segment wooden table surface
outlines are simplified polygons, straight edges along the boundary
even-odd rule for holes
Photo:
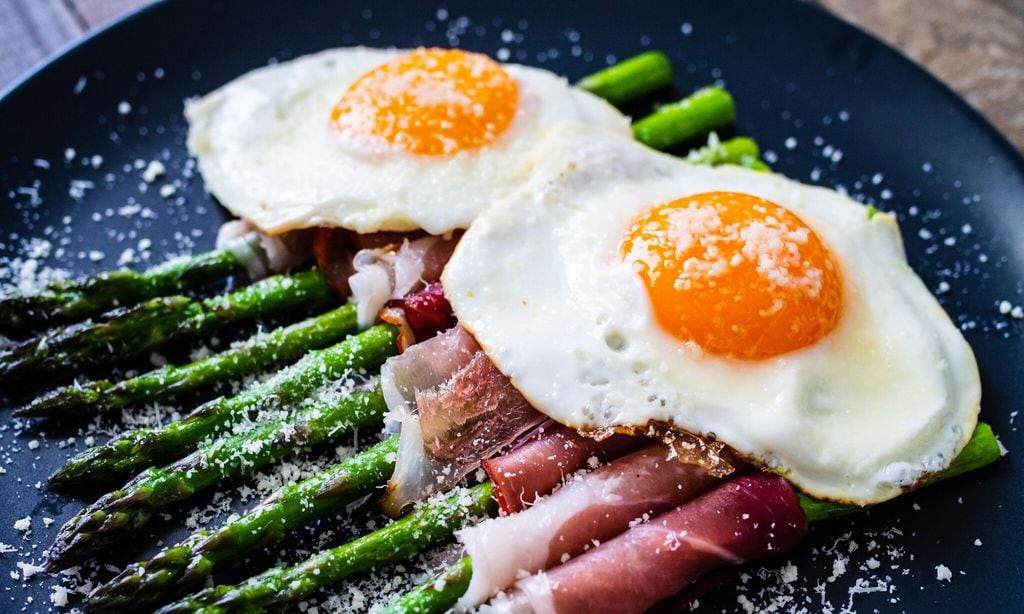
[[[1024,0],[817,0],[841,17],[868,30],[902,51],[950,85],[995,124],[1020,150],[1024,150],[1024,105],[1021,101],[1024,90]],[[0,88],[68,42],[150,0],[0,0]]]

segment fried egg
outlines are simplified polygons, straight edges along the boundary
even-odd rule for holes
[[[979,411],[980,385],[975,359],[967,342],[907,263],[896,221],[834,191],[736,167],[695,167],[600,130],[565,127],[550,134],[535,162],[539,171],[527,187],[482,213],[460,243],[442,278],[446,292],[462,325],[471,331],[497,366],[538,409],[560,423],[586,430],[641,429],[657,424],[724,442],[758,465],[781,474],[805,492],[822,498],[863,505],[887,500],[946,467],[971,437]]]
[[[232,212],[270,233],[320,225],[338,226],[359,232],[425,230],[435,235],[467,227],[481,208],[515,189],[524,181],[530,152],[548,128],[561,122],[581,122],[629,135],[628,119],[607,103],[546,71],[517,65],[502,65],[481,54],[449,49],[385,50],[343,47],[258,69],[187,105],[190,151],[195,155],[208,190]]]

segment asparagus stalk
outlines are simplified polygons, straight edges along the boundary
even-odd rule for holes
[[[472,575],[472,559],[467,556],[454,563],[434,578],[408,592],[378,612],[378,614],[441,614],[451,609],[468,589]]]
[[[585,77],[578,82],[577,86],[604,99],[613,105],[620,106],[663,88],[671,86],[673,79],[673,71],[671,63],[661,51],[649,51],[623,61]]]
[[[346,305],[316,317],[266,333],[261,333],[220,353],[183,366],[170,365],[130,379],[115,383],[108,379],[73,384],[44,394],[14,412],[17,417],[76,417],[100,411],[117,410],[138,402],[151,401],[253,373],[270,365],[297,360],[308,351],[339,342],[357,329],[355,305]]]
[[[451,609],[465,592],[470,582],[472,573],[472,563],[469,557],[465,557],[445,570],[437,577],[413,589],[379,612],[379,614],[440,614]],[[985,423],[979,422],[969,442],[946,470],[923,484],[927,485],[977,469],[993,462],[1002,455],[1002,450],[990,426]],[[810,522],[816,522],[832,517],[861,511],[865,508],[816,500],[798,492],[798,499]]]
[[[341,378],[349,371],[375,368],[396,352],[396,328],[383,323],[324,350],[314,351],[265,382],[255,384],[239,394],[229,398],[221,397],[205,403],[183,419],[155,429],[137,429],[115,438],[102,445],[88,449],[72,458],[50,478],[57,483],[102,482],[125,478],[147,467],[164,463],[192,451],[204,440],[226,426],[257,415],[260,410],[297,403],[327,382]]]
[[[0,355],[0,376],[22,375],[30,369],[55,371],[119,360],[155,349],[173,339],[195,337],[232,322],[240,321],[299,307],[327,303],[333,295],[320,271],[311,270],[291,275],[274,276],[232,293],[202,300],[181,296],[157,298],[131,308],[110,311],[110,318],[100,322],[87,321],[57,329],[25,341]]]
[[[690,151],[685,159],[689,162],[696,164],[715,166],[727,164],[742,166],[752,168],[759,162],[760,151],[756,142],[747,137],[737,137],[723,141],[718,141],[713,135],[708,145]]]
[[[104,496],[71,519],[61,530],[46,555],[47,568],[52,569],[64,568],[124,539],[147,524],[157,510],[190,497],[195,493],[230,478],[248,474],[305,446],[319,445],[353,429],[370,426],[382,419],[387,408],[380,391],[348,393],[335,399],[317,401],[285,418],[258,423],[250,429],[214,442],[163,468],[149,468],[123,487]]]
[[[634,122],[633,131],[635,139],[655,149],[663,150],[732,122],[735,116],[735,106],[730,94],[723,89],[714,86],[701,89],[681,101],[665,105],[646,117]]]
[[[273,568],[237,586],[220,585],[205,589],[158,611],[162,614],[202,611],[207,614],[241,611],[261,611],[282,606],[308,596],[317,590],[357,573],[364,572],[381,565],[408,559],[425,549],[447,539],[459,528],[476,518],[493,515],[497,510],[491,483],[485,482],[469,489],[456,492],[438,501],[422,505],[405,517],[367,535],[341,546],[318,553],[297,566]]]
[[[365,451],[297,484],[285,486],[243,516],[212,532],[201,532],[161,552],[152,559],[129,567],[109,582],[96,589],[90,597],[89,604],[92,609],[122,610],[131,607],[153,607],[201,587],[210,575],[227,563],[237,561],[244,554],[256,548],[279,542],[285,535],[315,519],[333,512],[358,498],[369,494],[385,483],[393,470],[398,446],[398,436],[392,437]]]
[[[652,114],[633,123],[634,136],[639,141],[655,149],[663,150],[732,122],[735,116],[735,104],[726,90],[716,87],[705,87],[680,101],[663,106]],[[673,79],[673,69],[667,57],[660,51],[649,51],[625,60],[581,79],[577,85],[615,105],[620,106],[653,92],[671,86]],[[760,152],[755,142],[749,138],[740,137],[691,151],[688,159],[693,163],[710,165],[735,164],[762,170],[768,169],[758,158]]]
[[[213,251],[173,260],[144,272],[125,270],[106,272],[76,280],[55,282],[37,294],[9,293],[0,296],[0,327],[8,330],[78,320],[96,315],[118,306],[127,305],[158,296],[192,291],[214,281],[241,273],[246,270],[229,248]]]

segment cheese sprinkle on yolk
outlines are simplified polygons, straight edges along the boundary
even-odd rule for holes
[[[621,254],[642,278],[660,327],[681,341],[695,343],[706,352],[725,357],[749,360],[766,359],[815,344],[835,328],[841,316],[843,297],[841,275],[827,247],[801,219],[778,204],[748,194],[709,191],[653,207],[633,222],[621,246]]]
[[[342,133],[363,141],[397,147],[411,154],[433,156],[453,155],[461,151],[478,149],[494,142],[504,133],[515,117],[519,95],[518,84],[501,65],[484,55],[457,50],[429,48],[415,50],[369,71],[352,84],[332,110],[331,122]]]

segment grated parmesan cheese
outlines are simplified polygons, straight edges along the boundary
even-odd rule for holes
[[[166,168],[163,163],[158,160],[151,160],[145,168],[142,174],[143,180],[148,183],[152,183],[159,177],[165,174]],[[138,168],[138,163],[135,164]]]
[[[68,598],[69,592],[65,587],[58,585],[52,586],[52,591],[49,597],[52,605],[58,608],[62,608],[68,606]]]

